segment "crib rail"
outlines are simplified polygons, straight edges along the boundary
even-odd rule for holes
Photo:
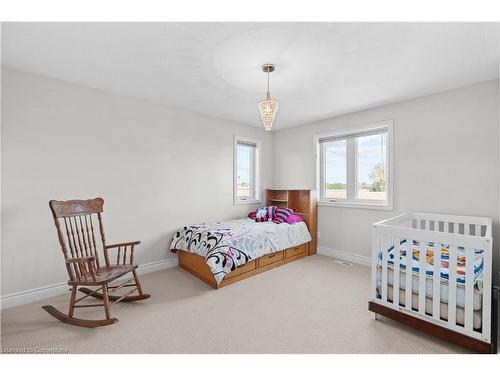
[[[486,218],[462,216],[419,213],[409,213],[374,224],[372,251],[372,280],[371,301],[483,341],[491,343],[491,270],[492,258],[491,219]],[[482,282],[478,283],[477,297],[480,301],[481,310],[474,310],[475,278],[475,257],[482,257],[483,265]],[[461,283],[457,278],[457,263],[459,259],[465,261],[464,271],[465,283]],[[442,262],[448,261],[448,279],[442,282],[441,271]],[[474,325],[475,311],[480,313],[480,326]],[[448,250],[448,260],[443,258],[442,247]],[[475,254],[475,250],[483,250],[482,254]],[[427,267],[432,271],[432,276],[426,272]],[[460,305],[457,300],[457,294],[461,297]],[[400,260],[403,251],[407,255]],[[414,270],[413,266],[418,266],[418,273]],[[412,261],[418,254],[418,261]],[[429,267],[426,259],[432,263]]]

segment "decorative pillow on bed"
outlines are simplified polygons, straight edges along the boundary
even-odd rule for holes
[[[272,219],[274,223],[278,224],[286,222],[289,217],[294,214],[294,213],[293,209],[284,207],[278,207],[276,209],[274,218]]]
[[[289,216],[286,221],[288,224],[299,223],[297,222],[302,222],[304,221],[302,217],[298,215],[294,214],[293,214]]]
[[[275,216],[276,206],[265,206],[267,207],[260,208],[256,210],[256,216],[255,221],[258,222],[264,222],[270,220],[272,220]]]

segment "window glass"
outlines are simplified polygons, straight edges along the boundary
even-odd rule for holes
[[[385,201],[387,198],[387,177],[386,168],[387,162],[386,158],[387,150],[387,133],[378,134],[356,137],[357,147],[356,146],[357,153],[357,164],[356,168],[357,172],[356,198],[360,199],[375,200]]]
[[[331,142],[323,143],[324,153],[324,197],[329,199],[340,198],[347,198],[347,141],[344,139]]]
[[[254,156],[254,152],[255,146],[243,143],[237,143],[237,149],[236,156],[237,160],[236,177],[236,194],[238,199],[243,198],[250,198],[254,197],[253,190],[254,192],[254,185],[253,177],[254,173],[253,169],[254,161],[253,163]]]

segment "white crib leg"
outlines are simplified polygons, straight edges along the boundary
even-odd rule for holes
[[[378,316],[378,315],[377,313],[373,313],[372,311],[371,316],[372,320],[375,320],[373,321],[377,320]]]

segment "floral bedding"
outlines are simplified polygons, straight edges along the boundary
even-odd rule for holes
[[[249,218],[203,224],[187,225],[174,234],[169,248],[175,253],[178,249],[194,253],[204,257],[218,285],[232,271],[237,267],[262,256],[311,241],[311,236],[304,222],[292,224],[285,223],[277,224],[270,222],[257,223]]]

